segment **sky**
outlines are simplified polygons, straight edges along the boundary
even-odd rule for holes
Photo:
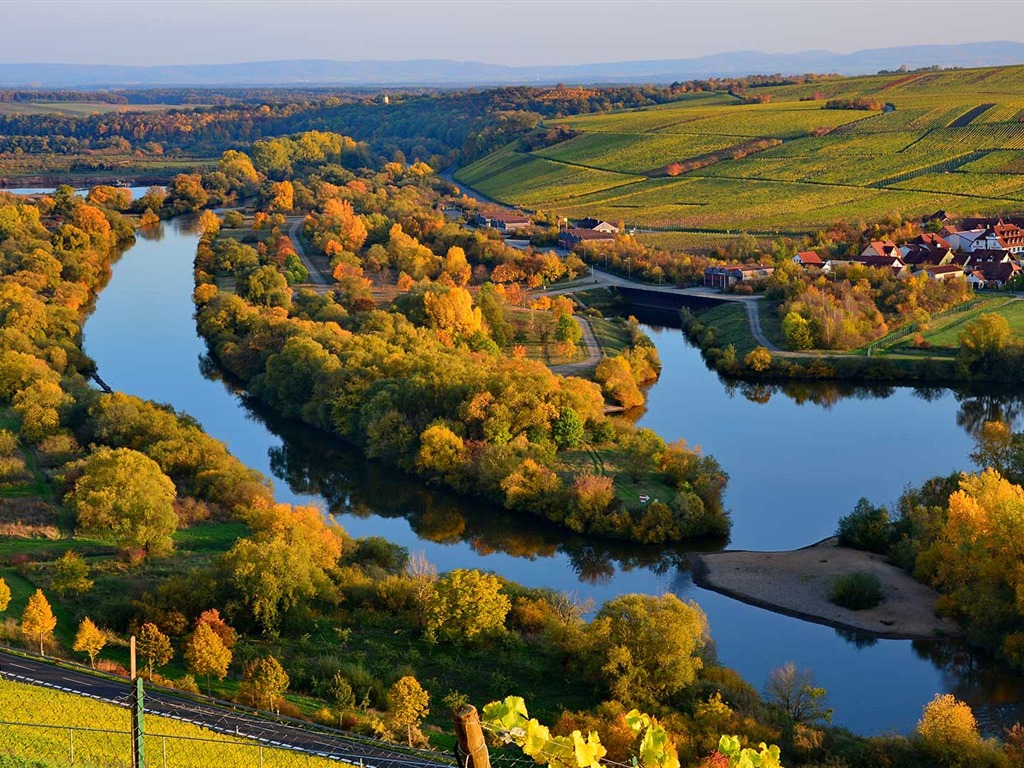
[[[841,53],[891,46],[996,40],[1024,41],[1024,1],[976,0],[972,2],[937,0],[816,0],[693,0],[536,0],[351,0],[34,0],[27,2],[0,0],[0,62],[147,65],[224,63],[291,59],[392,60],[436,58],[510,65],[559,64],[687,58],[738,50],[781,52],[823,49]]]

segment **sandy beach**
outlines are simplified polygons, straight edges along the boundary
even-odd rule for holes
[[[916,639],[958,634],[955,622],[935,616],[934,608],[938,593],[876,554],[838,547],[834,537],[802,549],[776,552],[738,551],[691,555],[695,584],[763,608],[834,627],[858,631],[885,638]],[[832,578],[858,572],[872,573],[883,583],[885,600],[873,609],[854,611],[832,604],[827,597]]]

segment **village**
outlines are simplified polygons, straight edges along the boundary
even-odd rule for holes
[[[937,212],[926,220],[944,224],[937,233],[925,232],[901,245],[891,241],[872,241],[858,254],[843,258],[823,258],[814,250],[799,251],[791,260],[808,271],[819,271],[826,275],[841,267],[856,265],[892,270],[898,278],[924,275],[929,279],[939,281],[964,279],[976,290],[1004,288],[1024,267],[1024,230],[1020,225],[1024,220],[993,218],[968,218],[957,224],[949,223],[945,212]],[[742,283],[753,283],[772,274],[775,266],[763,264],[731,264],[708,267],[704,273],[704,286],[727,289]]]

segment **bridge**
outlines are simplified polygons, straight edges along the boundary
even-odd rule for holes
[[[644,283],[592,267],[591,274],[586,277],[544,289],[540,294],[549,296],[566,295],[602,288],[614,288],[634,307],[653,310],[678,312],[681,308],[704,309],[727,303],[737,303],[742,305],[746,311],[752,334],[758,343],[773,353],[782,351],[767,339],[761,328],[759,310],[760,296],[743,296],[723,293],[716,289],[704,287],[691,287],[683,288],[673,285],[659,285]]]

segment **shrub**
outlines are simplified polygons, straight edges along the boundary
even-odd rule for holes
[[[838,576],[833,580],[829,594],[829,600],[839,606],[853,610],[865,610],[879,605],[884,600],[884,590],[880,581],[875,575],[863,572]]]
[[[887,507],[873,507],[867,499],[861,498],[851,513],[840,519],[837,532],[839,545],[883,554],[887,553],[892,542],[893,532],[892,522]]]

